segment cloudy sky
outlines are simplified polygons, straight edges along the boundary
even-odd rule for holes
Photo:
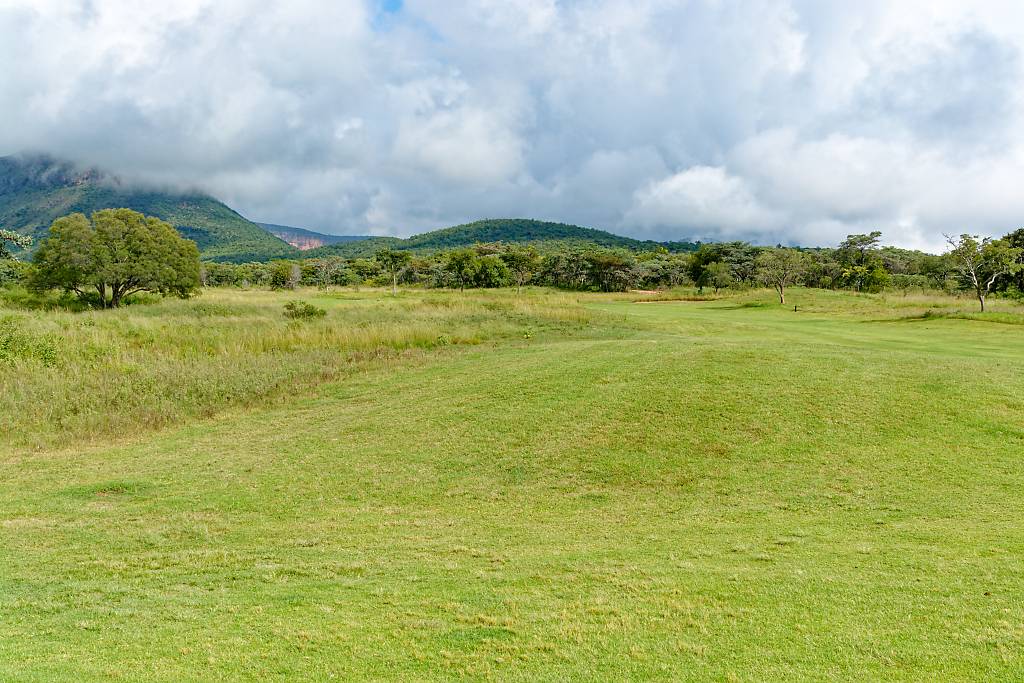
[[[203,0],[145,3],[126,0],[0,0],[0,154],[38,149],[150,181],[193,185],[211,191],[250,218],[340,233],[407,234],[483,217],[521,216],[564,221],[657,239],[746,239],[761,243],[834,244],[848,233],[880,228],[889,243],[938,249],[944,232],[1000,234],[1024,224],[1023,4],[1018,1],[980,0],[337,0],[269,2]]]

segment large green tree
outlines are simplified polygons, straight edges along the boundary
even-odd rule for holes
[[[974,290],[980,304],[981,311],[985,311],[987,297],[1001,277],[1010,276],[1024,269],[1024,264],[1019,262],[1024,249],[1013,247],[1005,240],[996,240],[963,233],[959,238],[947,235],[947,241],[951,248],[949,255],[965,286]]]
[[[194,242],[182,238],[172,226],[165,222],[129,209],[105,209],[93,213],[91,217],[76,213],[57,219],[52,225],[48,236],[41,244],[34,258],[35,269],[31,283],[37,289],[60,289],[77,294],[85,300],[96,296],[102,307],[119,307],[130,295],[142,291],[187,297],[198,288],[200,266],[198,248]]]

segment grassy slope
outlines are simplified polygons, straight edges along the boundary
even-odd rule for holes
[[[498,325],[501,342],[369,366],[305,397],[95,448],[8,454],[0,490],[0,676],[21,680],[176,680],[228,678],[445,679],[457,677],[541,680],[764,678],[1007,679],[1024,677],[1022,483],[1024,371],[1020,326],[970,320],[897,320],[937,304],[907,299],[897,312],[874,298],[793,292],[803,311],[723,302],[634,304],[593,296],[588,330],[560,323],[525,340],[516,330],[538,325],[522,317],[505,327],[491,316],[510,301],[504,292],[462,308],[464,324]],[[394,304],[342,300],[321,325],[336,323],[349,305],[383,305],[384,320],[401,321]],[[578,320],[569,301],[543,301],[557,320]]]
[[[169,195],[164,193],[140,191],[123,191],[83,185],[79,186],[32,192],[5,206],[0,220],[18,230],[29,232],[38,240],[44,238],[50,222],[57,217],[74,212],[90,213],[101,208],[128,207],[149,215],[154,215],[175,225],[184,236],[197,241],[204,259],[240,262],[294,256],[297,251],[276,237],[243,218],[225,205],[211,198],[200,195]]]
[[[32,235],[37,241],[44,237],[54,219],[72,212],[90,213],[103,208],[127,207],[165,220],[176,226],[183,235],[197,242],[205,259],[239,262],[294,256],[298,251],[213,198],[199,193],[179,193],[121,187],[109,184],[95,176],[79,174],[63,168],[61,162],[40,158],[20,159],[12,157],[0,158],[0,173],[7,184],[0,185],[0,225]],[[47,172],[51,168],[64,169],[61,173]],[[39,175],[48,176],[49,180],[39,181]]]

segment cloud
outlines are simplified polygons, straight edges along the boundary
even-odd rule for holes
[[[683,224],[695,238],[706,240],[734,236],[738,234],[757,236],[771,235],[778,232],[782,216],[763,206],[750,190],[743,179],[731,175],[721,167],[696,166],[649,184],[635,193],[635,205],[627,215],[627,220],[647,227],[664,228]]]
[[[133,177],[203,187],[254,219],[345,233],[405,234],[484,216],[526,216],[580,223],[645,237],[747,239],[768,243],[834,244],[849,232],[880,228],[890,242],[939,249],[944,231],[998,234],[1019,226],[1024,206],[1017,189],[1024,170],[1024,108],[1020,46],[1024,43],[1024,7],[1009,1],[906,0],[824,4],[815,0],[594,0],[448,1],[299,0],[258,3],[241,0],[184,0],[172,3],[139,3],[117,0],[0,0],[0,154],[36,148]]]

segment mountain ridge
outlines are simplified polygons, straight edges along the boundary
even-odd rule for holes
[[[380,237],[329,245],[307,251],[303,254],[308,257],[335,255],[351,257],[372,255],[376,250],[386,247],[394,249],[425,253],[472,246],[476,244],[498,242],[532,244],[542,249],[570,246],[596,246],[636,251],[664,248],[670,251],[691,251],[700,246],[697,242],[640,240],[597,229],[562,223],[523,218],[482,219],[481,220],[422,233],[406,238]]]
[[[204,260],[241,262],[294,256],[297,250],[213,197],[202,192],[169,190],[151,186],[126,184],[118,177],[95,168],[81,168],[70,162],[41,153],[0,157],[0,226],[32,236],[37,244],[47,234],[50,224],[58,217],[75,212],[90,214],[98,209],[126,207],[160,218],[172,224],[184,236],[197,242]]]
[[[205,261],[240,262],[329,256],[370,257],[383,247],[425,254],[493,242],[532,244],[542,251],[574,247],[597,247],[637,251],[663,248],[672,251],[696,250],[700,243],[639,240],[602,230],[564,223],[523,218],[493,218],[437,229],[406,238],[327,234],[296,227],[251,221],[214,197],[198,190],[178,190],[123,182],[120,178],[93,167],[85,168],[43,153],[0,157],[0,226],[32,236],[37,246],[56,218],[75,212],[89,214],[103,208],[128,208],[169,221],[183,236],[196,242]]]

